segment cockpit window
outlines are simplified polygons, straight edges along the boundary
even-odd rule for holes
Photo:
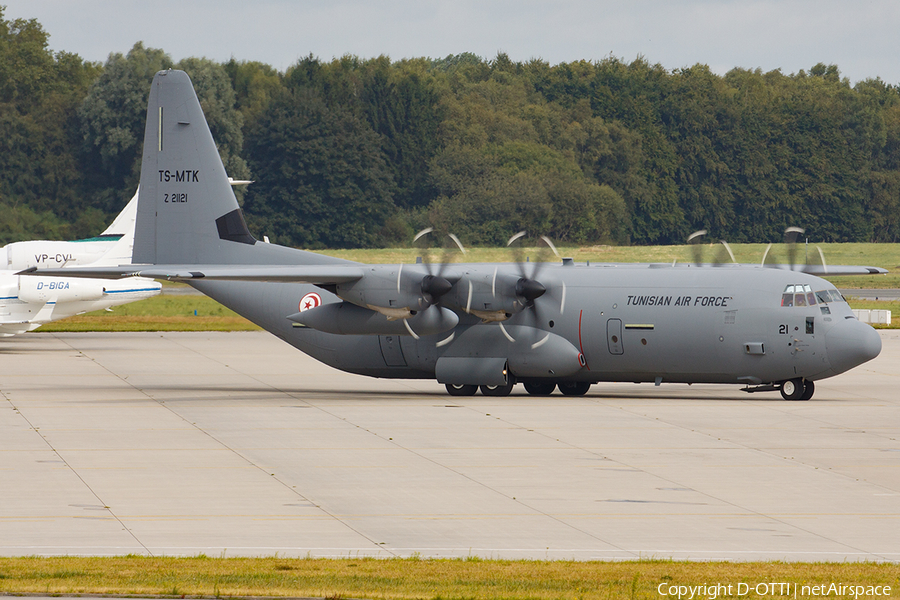
[[[820,303],[839,302],[846,302],[846,301],[837,289],[832,289],[830,290],[824,290],[818,291],[814,294]]]
[[[790,284],[785,287],[782,297],[782,306],[813,306],[823,301],[817,294],[812,292],[811,286],[807,284]]]

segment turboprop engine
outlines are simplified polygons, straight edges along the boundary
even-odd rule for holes
[[[420,265],[401,265],[368,266],[362,279],[336,285],[336,294],[343,299],[355,305],[378,312],[390,319],[408,319],[429,308],[453,287],[452,283],[443,277],[430,274]]]
[[[459,321],[458,316],[451,310],[438,306],[431,306],[406,319],[388,320],[383,314],[367,308],[363,308],[349,302],[339,302],[324,305],[288,316],[289,320],[323,332],[344,335],[409,335],[410,329],[418,335],[429,335],[441,333],[455,328]]]

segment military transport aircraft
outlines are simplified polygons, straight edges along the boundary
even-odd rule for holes
[[[849,307],[832,283],[798,270],[752,266],[707,267],[693,264],[587,265],[564,259],[559,263],[366,265],[258,241],[248,231],[190,80],[184,72],[170,70],[157,73],[150,92],[132,266],[73,269],[88,278],[138,276],[184,281],[319,360],[341,370],[375,377],[437,379],[453,395],[507,395],[518,381],[532,394],[584,395],[593,383],[612,381],[740,384],[748,392],[779,391],[786,400],[806,400],[813,395],[815,381],[837,375],[876,357],[882,348],[878,332],[854,318]],[[831,272],[873,272],[872,268],[842,268]]]

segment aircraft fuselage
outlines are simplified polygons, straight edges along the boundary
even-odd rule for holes
[[[456,358],[475,368],[490,361],[506,361],[517,380],[598,382],[603,381],[763,384],[798,378],[813,381],[841,373],[876,356],[882,347],[876,331],[856,320],[831,283],[812,275],[780,269],[642,265],[590,266],[572,263],[545,267],[540,278],[552,290],[565,289],[565,298],[544,298],[501,323],[483,323],[480,318],[458,310],[460,320],[454,331],[414,338],[410,335],[339,335],[296,326],[284,317],[297,311],[302,297],[316,292],[325,304],[341,299],[315,286],[302,284],[196,281],[192,285],[269,330],[297,348],[338,369],[369,376],[393,378],[435,378],[439,360]],[[514,269],[514,265],[452,265],[454,272],[463,276],[454,286],[464,286],[467,275]],[[788,286],[795,286],[804,301],[784,303]]]

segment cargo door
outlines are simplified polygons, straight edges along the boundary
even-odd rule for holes
[[[400,343],[402,337],[394,335],[379,335],[379,342],[382,355],[387,367],[405,367],[407,364]]]
[[[609,352],[614,355],[622,355],[624,352],[624,348],[622,335],[623,331],[622,322],[620,319],[609,319],[607,322],[607,339]]]

